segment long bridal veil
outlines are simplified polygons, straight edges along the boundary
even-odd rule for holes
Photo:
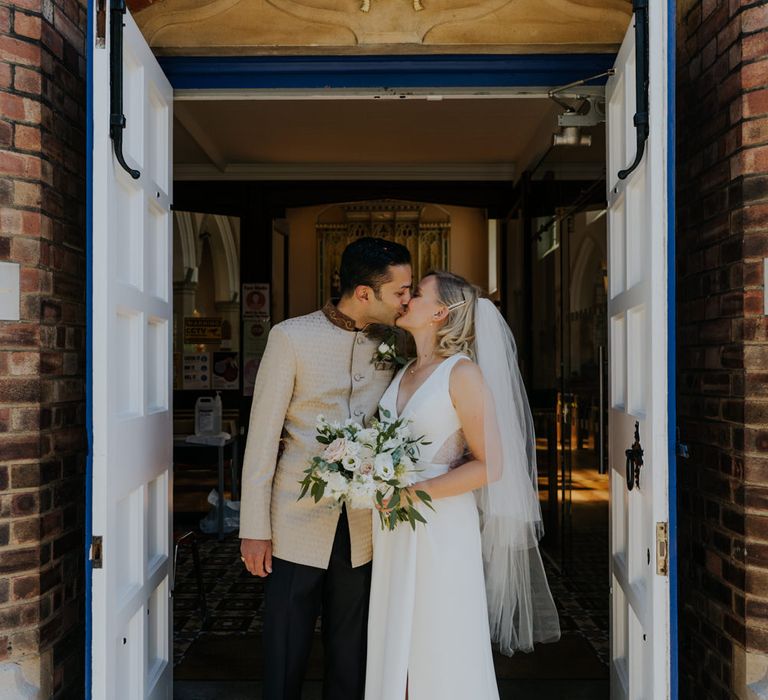
[[[500,653],[511,655],[517,650],[531,651],[534,643],[556,641],[560,636],[559,619],[546,578],[538,544],[544,532],[538,494],[535,437],[531,412],[518,366],[515,341],[509,326],[490,300],[480,299],[476,302],[475,325],[475,357],[485,380],[484,392],[486,461],[488,470],[488,485],[478,492],[484,565],[491,636]]]

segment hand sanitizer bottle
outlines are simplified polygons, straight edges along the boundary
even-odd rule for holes
[[[195,435],[200,436],[209,436],[219,434],[215,428],[215,402],[213,398],[209,397],[199,397],[196,402],[195,407]]]

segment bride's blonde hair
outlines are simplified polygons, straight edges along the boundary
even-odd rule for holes
[[[460,276],[446,271],[435,270],[428,272],[426,276],[435,277],[439,302],[449,308],[445,323],[437,330],[437,341],[435,354],[442,357],[448,357],[461,353],[473,358],[473,347],[475,339],[475,316],[476,302],[480,295],[480,289]]]

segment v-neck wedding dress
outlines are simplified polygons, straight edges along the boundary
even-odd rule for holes
[[[492,657],[478,514],[475,496],[470,492],[433,501],[435,510],[419,507],[428,524],[417,524],[415,531],[406,523],[400,523],[394,531],[382,531],[376,511],[373,515],[373,565],[369,617],[365,700],[405,700],[407,686],[409,700],[499,700]],[[402,416],[410,419],[411,432],[431,443],[421,447],[417,479],[422,480],[445,473],[464,455],[465,447],[459,419],[450,398],[449,383],[452,367],[466,356],[457,354],[443,361],[403,406]],[[400,382],[407,367],[402,369],[384,394],[379,404],[396,418]]]

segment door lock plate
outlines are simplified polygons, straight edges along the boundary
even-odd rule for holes
[[[102,568],[102,536],[93,536],[90,551],[90,559],[93,569]]]
[[[656,522],[656,571],[657,575],[664,576],[668,576],[668,558],[669,554],[668,531],[668,522]]]

